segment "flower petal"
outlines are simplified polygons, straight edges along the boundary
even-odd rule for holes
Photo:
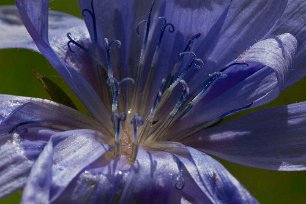
[[[150,152],[139,149],[134,168],[128,176],[121,201],[130,200],[134,202],[138,200],[142,203],[147,203],[151,201],[154,203],[178,203],[183,198],[192,203],[197,203],[202,202],[206,203],[210,201],[207,196],[192,179],[189,173],[176,157],[169,153],[165,152],[154,151]],[[135,200],[135,195],[137,196]]]
[[[286,9],[284,13],[272,30],[270,35],[278,35],[282,33],[288,32],[295,36],[298,42],[298,46],[297,53],[294,57],[292,61],[292,65],[293,69],[290,70],[288,80],[284,88],[289,86],[304,77],[305,77],[306,73],[305,66],[306,62],[305,58],[306,54],[306,29],[304,25],[306,18],[306,5],[305,1],[301,0],[289,0]]]
[[[287,79],[287,73],[296,49],[296,39],[290,34],[283,34],[274,38],[273,38],[260,41],[254,45],[241,55],[234,61],[238,63],[236,66],[232,66],[222,72],[227,75],[225,78],[221,79],[214,84],[203,99],[174,127],[175,135],[182,130],[198,126],[206,123],[215,122],[229,115],[235,109],[234,113],[246,109],[242,107],[256,107],[271,101],[277,97],[285,84]]]
[[[22,22],[19,15],[17,8],[13,6],[3,6],[5,7],[0,7],[0,27],[1,31],[0,36],[0,48],[23,48],[38,51],[38,50],[27,31]]]
[[[20,127],[26,127],[28,124],[30,127],[39,126],[43,126],[48,124],[48,127],[52,127],[56,129],[60,129],[85,128],[95,129],[99,130],[99,124],[94,120],[84,115],[77,111],[65,106],[56,103],[48,100],[16,96],[6,95],[0,95],[0,132],[5,133],[17,131]]]
[[[100,144],[95,137],[99,136],[99,133],[91,130],[74,130],[72,131],[61,132],[52,136],[48,143],[33,166],[24,191],[22,201],[24,203],[48,203],[54,200],[64,191],[67,186],[80,171],[100,157],[107,149],[107,147]]]
[[[180,159],[185,165],[187,169],[193,177],[195,179],[199,179],[203,188],[205,188],[214,203],[250,203],[258,203],[249,193],[229,172],[218,162],[209,156],[192,148],[188,147],[187,148],[196,168],[196,170],[192,169],[192,165],[188,164],[187,160],[183,158]]]
[[[227,17],[219,36],[217,36],[216,44],[212,50],[209,50],[202,54],[204,58],[208,60],[208,66],[211,71],[217,71],[222,69],[227,64],[234,60],[241,53],[257,41],[262,39],[281,16],[287,5],[287,0],[282,1],[274,0],[269,1],[263,0],[257,1],[233,1]]]
[[[1,31],[0,36],[0,48],[23,48],[33,50],[39,52],[36,46],[28,32],[24,26],[19,14],[18,9],[14,6],[4,6],[0,8],[0,27]],[[51,11],[49,17],[49,36],[59,35],[57,33],[67,33],[66,30],[71,27],[82,25],[84,24],[83,21],[75,17],[59,12]]]
[[[185,140],[184,143],[202,149],[207,152],[230,161],[253,167],[273,170],[288,171],[298,171],[306,169],[305,157],[306,153],[305,147],[306,139],[306,102],[305,102],[258,111],[252,114],[234,120],[209,129],[203,130],[195,135]]]
[[[33,163],[33,159],[36,159],[41,151],[45,143],[42,141],[34,141],[36,142],[21,139],[19,134],[15,133],[14,134],[0,135],[0,197],[3,197],[15,191],[24,186]]]
[[[178,32],[182,33],[182,35],[186,37],[190,35],[194,35],[200,32],[204,37],[215,24],[231,2],[227,0],[223,1],[214,1],[210,0],[206,1],[196,0],[192,1],[192,2],[184,0],[175,0],[173,1],[165,1],[163,2],[165,10],[164,14],[168,21],[172,23],[175,27]]]
[[[69,187],[65,193],[56,202],[67,203],[71,202],[76,203],[85,203],[91,202],[102,203],[102,202],[111,203],[179,203],[183,200],[193,203],[212,203],[198,186],[191,177],[185,167],[177,163],[179,162],[172,154],[161,151],[149,151],[139,148],[136,160],[132,166],[124,157],[117,158],[111,161],[107,161],[107,157],[102,161],[85,170]],[[182,180],[177,180],[179,169],[183,171]]]
[[[44,55],[58,72],[65,80],[71,88],[85,105],[88,109],[100,122],[104,121],[103,126],[108,120],[110,124],[109,118],[107,118],[109,111],[104,105],[95,91],[89,83],[78,73],[72,68],[68,66],[57,56],[55,52],[51,47],[48,40],[48,12],[49,0],[37,0],[33,1],[17,0],[16,2],[22,19],[26,27],[33,39],[40,52]]]
[[[295,37],[288,33],[286,33],[275,37],[260,41],[252,46],[235,60],[236,62],[241,63],[255,62],[263,64],[273,69],[276,73],[280,82],[285,82],[286,77],[288,70],[291,65],[292,60],[297,49],[297,41]]]

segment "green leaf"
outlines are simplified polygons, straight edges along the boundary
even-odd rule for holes
[[[52,100],[58,103],[68,106],[72,108],[77,109],[75,105],[68,95],[55,83],[52,80],[38,72],[35,72],[33,73],[35,77],[40,83],[48,94]]]

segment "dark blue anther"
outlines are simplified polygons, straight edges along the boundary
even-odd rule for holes
[[[126,120],[126,114],[124,113],[117,113],[113,112],[111,118],[114,124],[115,130],[115,154],[116,156],[120,155],[121,150],[120,149],[120,124],[121,122]]]
[[[124,78],[120,81],[119,86],[121,87],[124,83],[128,83],[129,82],[133,84],[134,85],[135,84],[135,80],[133,78],[127,77],[125,78]]]
[[[140,35],[140,26],[141,26],[145,23],[147,23],[147,20],[143,20],[141,21],[137,24],[136,31],[137,35]]]
[[[116,78],[112,77],[111,77],[107,79],[107,84],[110,88],[112,96],[112,111],[116,111],[118,107],[119,96],[120,92],[120,88],[124,83],[128,83],[129,82],[133,84],[135,84],[135,83],[134,79],[128,77],[124,78],[119,82]]]
[[[174,109],[170,112],[170,116],[174,116],[177,112],[183,103],[184,103],[188,96],[190,91],[189,90],[188,84],[185,82],[187,81],[181,80],[180,79],[179,83],[182,84],[183,88],[182,94],[178,101],[175,105]]]
[[[151,119],[152,120],[156,111],[156,109],[160,101],[163,94],[167,87],[166,86],[166,81],[167,80],[163,79],[157,95],[155,99],[152,107],[150,112],[149,119]]]
[[[191,55],[192,59],[192,61],[196,59],[197,57],[195,53],[190,51],[185,51],[180,53],[179,54],[180,59],[181,58],[185,56],[186,55]]]
[[[136,31],[137,31],[137,34],[141,33],[139,31],[139,27],[144,23],[146,23],[146,28],[144,40],[144,45],[146,48],[148,38],[151,25],[151,22],[152,14],[155,3],[156,0],[153,0],[151,6],[149,10],[147,19],[146,20],[142,20],[142,21],[138,23]]]
[[[173,33],[175,30],[175,28],[173,24],[167,22],[166,18],[164,17],[159,17],[159,20],[163,21],[162,22],[162,26],[161,31],[157,45],[157,47],[160,47],[163,37],[167,28],[169,29],[167,30],[171,33]]]
[[[146,27],[146,31],[144,41],[144,45],[148,44],[147,43],[148,38],[150,29],[151,23],[152,12],[155,4],[155,0],[153,0],[151,6],[151,8],[150,8],[146,24],[147,24]]]
[[[198,58],[193,61],[193,66],[198,69],[199,69],[203,68],[205,64],[204,63],[202,59]]]
[[[199,37],[200,39],[201,33],[198,33],[193,36],[192,37],[188,42],[184,50],[184,52],[189,51],[190,51],[193,45],[194,41],[198,39]]]
[[[94,0],[91,0],[91,10],[87,9],[83,9],[82,12],[82,14],[85,18],[86,14],[89,14],[92,19],[93,28],[94,34],[94,42],[97,43],[97,30],[96,17],[94,7]]]
[[[107,79],[107,84],[110,88],[110,89],[112,96],[112,110],[113,112],[117,110],[118,105],[119,91],[119,83],[117,79],[113,77],[111,77]]]
[[[200,85],[200,90],[197,95],[191,102],[194,106],[199,100],[203,99],[202,98],[211,86],[218,80],[226,77],[227,75],[221,72],[216,72],[211,74],[210,73],[210,78],[204,82]]]
[[[137,143],[137,131],[138,127],[142,126],[144,123],[144,119],[143,121],[142,117],[137,114],[135,114],[130,122],[130,123],[133,127],[133,142],[135,146]]]
[[[205,96],[208,91],[216,81],[225,77],[226,77],[226,74],[220,72],[216,72],[216,73],[211,74],[209,79],[205,81],[201,84],[199,89],[193,98],[180,112],[179,116],[180,118],[184,116],[187,113]]]
[[[108,72],[108,76],[109,78],[113,78],[113,72],[111,60],[111,54],[110,56],[111,48],[115,45],[117,45],[120,49],[121,45],[121,42],[118,40],[111,41],[110,44],[107,38],[103,39],[105,40],[106,57],[107,63]]]
[[[196,70],[198,70],[204,67],[204,61],[199,58],[197,58],[196,54],[194,52],[186,51],[188,52],[183,52],[179,54],[180,59],[181,59],[185,56],[187,55],[191,55],[191,61],[187,67],[181,72],[177,80],[176,81],[176,85],[178,82],[178,80],[184,78],[187,74],[188,73],[193,70],[190,69],[192,68],[196,68]]]
[[[73,53],[74,53],[76,52],[72,49],[71,44],[72,44],[76,46],[85,51],[87,51],[89,50],[82,45],[74,40],[71,36],[72,35],[71,33],[67,33],[67,37],[69,40],[67,44],[69,50]]]

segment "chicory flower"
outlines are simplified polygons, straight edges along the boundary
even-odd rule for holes
[[[36,51],[45,56],[87,108],[92,117],[68,107],[48,100],[6,95],[0,95],[0,146],[0,197],[5,196],[24,186],[22,203],[238,203],[253,203],[257,202],[227,170],[207,153],[241,164],[270,170],[293,171],[305,170],[306,103],[303,102],[261,111],[228,122],[218,123],[231,114],[267,103],[277,97],[281,91],[305,76],[305,30],[302,18],[305,14],[306,4],[299,0],[218,1],[182,0],[165,1],[111,0],[78,0],[86,23],[79,19],[63,13],[48,11],[49,0],[16,0],[17,8],[10,6],[0,8],[0,48],[24,48]]]

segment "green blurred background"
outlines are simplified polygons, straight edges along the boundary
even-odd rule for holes
[[[221,161],[225,166],[260,202],[268,204],[273,203],[306,203],[306,172],[274,172],[251,168],[233,164],[225,161]],[[38,71],[48,76],[53,79],[62,83],[59,77],[45,59],[40,55],[33,52],[19,49],[13,50],[0,50],[0,93],[44,98],[48,98],[48,96],[40,84],[33,76],[33,71]],[[268,107],[303,101],[306,101],[305,86],[306,88],[306,78],[287,90],[275,101],[265,106]],[[51,5],[51,9],[62,11],[75,15],[80,16],[77,1],[67,0],[69,1],[52,1]],[[0,200],[0,204],[4,204],[19,203],[21,196],[21,191]],[[14,0],[1,0],[0,5],[14,4]]]

